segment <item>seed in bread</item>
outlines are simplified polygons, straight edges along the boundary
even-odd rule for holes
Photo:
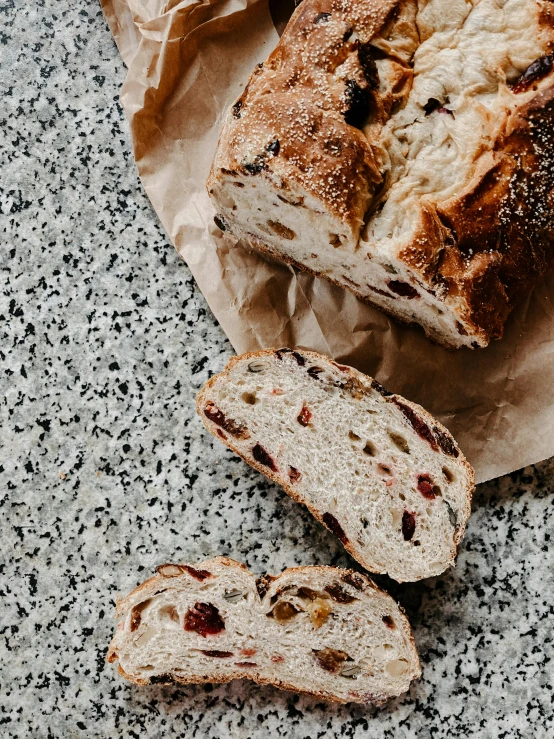
[[[207,428],[245,461],[282,486],[288,494],[306,506],[339,539],[356,560],[371,572],[384,573],[399,581],[413,581],[439,574],[453,564],[469,516],[474,474],[450,433],[421,407],[385,390],[380,384],[352,368],[338,364],[319,354],[302,350],[279,349],[263,351],[232,358],[223,373],[211,378],[198,395],[197,410]]]
[[[293,15],[275,51],[254,71],[244,92],[226,116],[208,184],[220,229],[261,251],[338,284],[404,322],[421,324],[429,337],[450,348],[486,346],[491,339],[501,337],[507,314],[552,266],[554,250],[554,5],[546,0],[303,0]]]
[[[247,678],[289,690],[308,693],[329,701],[368,703],[381,703],[406,691],[412,681],[421,675],[419,660],[408,620],[394,600],[367,577],[355,572],[329,567],[302,567],[286,570],[277,577],[266,576],[258,580],[241,564],[222,556],[194,566],[171,564],[158,567],[158,575],[145,582],[117,605],[119,623],[108,652],[108,662],[118,661],[119,672],[137,684],[223,682],[238,678]]]

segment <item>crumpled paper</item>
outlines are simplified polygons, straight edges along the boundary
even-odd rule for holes
[[[389,389],[423,405],[450,429],[476,470],[477,482],[490,479],[554,455],[554,328],[552,300],[554,274],[549,277],[510,315],[503,339],[482,350],[449,352],[428,342],[420,329],[402,327],[340,288],[261,257],[242,246],[234,246],[216,227],[205,185],[225,111],[242,91],[253,68],[271,52],[294,5],[293,0],[156,0],[101,0],[102,7],[128,71],[120,98],[129,121],[138,173],[161,221],[182,258],[187,262],[209,305],[238,353],[270,347],[298,346],[326,353],[375,377]]]

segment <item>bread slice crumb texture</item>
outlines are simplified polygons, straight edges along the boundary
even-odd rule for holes
[[[370,579],[358,573],[329,567],[303,567],[287,570],[277,577],[256,578],[242,564],[220,557],[195,565],[168,564],[158,568],[158,575],[145,582],[123,600],[118,607],[119,623],[108,653],[108,662],[119,661],[119,672],[137,684],[164,683],[226,682],[236,678],[246,678],[340,702],[381,703],[406,691],[421,671],[409,623],[401,609],[389,595],[378,589]]]
[[[197,409],[207,428],[256,469],[282,485],[293,498],[305,504],[367,570],[386,574],[399,581],[413,581],[437,575],[453,564],[469,516],[474,473],[448,431],[419,406],[386,391],[377,382],[351,368],[337,364],[326,357],[311,352],[282,349],[249,354],[232,359],[224,372],[211,379],[198,396]]]

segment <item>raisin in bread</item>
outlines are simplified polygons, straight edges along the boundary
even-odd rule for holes
[[[411,681],[420,675],[419,660],[407,618],[395,601],[368,578],[352,571],[328,567],[303,567],[288,569],[277,577],[267,576],[258,580],[241,564],[222,556],[194,566],[169,564],[158,568],[158,575],[146,581],[118,604],[117,615],[120,620],[108,652],[108,662],[118,660],[120,673],[139,685],[158,682],[198,683],[205,682],[226,682],[236,678],[245,678],[339,702],[382,702],[407,690]]]
[[[242,96],[227,113],[208,183],[218,227],[265,253],[334,282],[406,323],[420,323],[429,337],[448,347],[481,347],[502,335],[505,319],[515,303],[551,268],[554,257],[554,4],[544,0],[303,0],[293,15],[274,53],[254,71]]]
[[[224,372],[211,378],[198,395],[197,410],[207,428],[252,466],[284,487],[287,493],[310,509],[313,515],[336,535],[356,560],[371,572],[385,573],[398,581],[413,581],[439,574],[453,564],[469,515],[475,474],[447,430],[419,406],[385,390],[380,384],[350,367],[342,366],[312,351],[267,350],[232,358]]]

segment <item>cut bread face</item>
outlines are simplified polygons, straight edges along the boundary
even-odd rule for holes
[[[194,565],[167,564],[158,568],[158,575],[145,582],[117,605],[118,627],[108,651],[108,662],[118,660],[120,673],[137,684],[223,682],[238,678],[248,678],[256,681],[338,702],[380,703],[405,692],[421,672],[417,653],[408,620],[396,602],[368,578],[355,572],[329,567],[302,567],[286,570],[277,577],[266,576],[258,579],[241,564],[223,556]]]
[[[429,337],[449,348],[482,347],[502,334],[504,322],[515,301],[553,265],[554,218],[549,196],[554,186],[554,8],[544,0],[302,0],[270,59],[256,69],[243,94],[227,114],[207,186],[217,211],[216,224],[227,233],[268,254],[341,285],[404,322],[421,324]]]
[[[473,471],[448,431],[421,407],[385,390],[380,384],[352,368],[334,363],[329,358],[309,351],[279,349],[232,357],[224,372],[210,379],[197,398],[197,410],[207,428],[253,467],[281,485],[294,499],[305,504],[316,518],[335,534],[358,562],[372,572],[386,574],[400,582],[417,580],[439,574],[453,564],[469,515],[474,482]]]

